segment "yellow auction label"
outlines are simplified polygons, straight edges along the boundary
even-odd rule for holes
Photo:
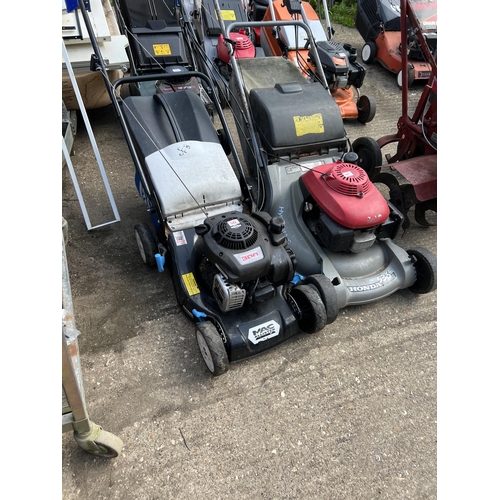
[[[322,115],[321,113],[317,113],[309,116],[294,116],[293,118],[295,125],[296,136],[299,137],[307,134],[311,134],[324,133],[324,127]]]
[[[236,16],[234,11],[232,10],[221,10],[222,20],[225,21],[236,21]]]
[[[194,273],[188,273],[183,275],[182,274],[182,278],[187,290],[188,294],[191,296],[195,295],[200,293],[197,283],[193,274]]]
[[[169,44],[153,44],[153,49],[155,57],[156,56],[160,56],[171,55],[171,49]]]

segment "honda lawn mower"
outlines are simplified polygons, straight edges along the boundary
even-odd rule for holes
[[[391,203],[386,201],[370,180],[366,172],[356,164],[359,155],[350,149],[338,106],[321,84],[308,81],[294,63],[279,56],[251,59],[232,59],[233,71],[230,85],[232,98],[239,101],[233,108],[242,111],[235,114],[243,152],[250,176],[250,183],[258,208],[274,217],[282,217],[286,222],[284,231],[297,259],[297,272],[306,277],[300,283],[314,283],[306,276],[315,275],[314,284],[327,304],[336,308],[373,302],[405,288],[417,293],[426,293],[436,289],[436,257],[426,249],[403,250],[393,242],[402,224],[403,214]],[[303,29],[311,39],[309,27],[301,21],[285,21]],[[280,22],[251,22],[252,26],[267,28]],[[239,27],[239,23],[232,23],[227,29]],[[331,290],[333,283],[333,297],[324,286]],[[320,283],[317,275],[324,275]]]
[[[310,81],[318,80],[318,64],[322,67],[332,96],[340,108],[342,118],[347,119],[357,118],[360,123],[368,123],[374,118],[376,111],[375,97],[359,94],[367,70],[357,62],[357,50],[349,44],[342,44],[333,40],[334,31],[331,26],[329,16],[325,15],[326,34],[320,19],[309,2],[298,0],[252,0],[252,20],[277,21],[300,20],[309,26],[317,44],[319,63],[317,63],[310,52],[308,38],[305,32],[296,26],[288,25],[258,29],[260,44],[267,56],[282,56],[291,60]],[[322,0],[324,12],[328,13],[326,0]]]
[[[146,265],[155,266],[161,271],[168,267],[171,273],[177,298],[182,309],[195,324],[197,341],[205,362],[212,375],[220,375],[228,369],[229,363],[259,354],[286,341],[300,332],[315,333],[336,318],[336,312],[330,305],[327,311],[313,277],[311,283],[297,283],[303,277],[296,274],[296,258],[285,236],[283,219],[261,211],[243,212],[242,200],[249,194],[241,165],[219,102],[214,102],[230,150],[233,154],[240,180],[236,175],[220,142],[221,135],[216,129],[199,96],[187,89],[151,95],[119,97],[116,91],[121,85],[158,79],[159,75],[135,76],[120,79],[111,84],[106,76],[104,63],[94,36],[92,40],[94,52],[91,69],[102,72],[136,169],[136,186],[150,213],[154,231],[146,224],[135,225],[135,234],[141,257]],[[186,76],[204,80],[209,87],[210,79],[200,72],[187,72]],[[162,75],[167,82],[171,75]]]
[[[353,144],[362,160],[361,164],[370,174],[371,179],[376,183],[385,184],[389,189],[389,199],[404,215],[403,229],[407,230],[410,225],[408,210],[413,207],[416,222],[423,226],[433,225],[426,217],[426,211],[437,212],[437,64],[428,47],[425,37],[419,32],[419,43],[428,55],[430,75],[413,114],[409,116],[408,103],[408,84],[407,75],[403,73],[402,100],[402,115],[398,120],[396,133],[383,136],[375,142],[369,138],[357,138]],[[381,149],[390,144],[397,144],[397,152],[393,155],[386,155],[387,164],[405,179],[401,185],[396,176],[386,171],[381,172],[382,156]],[[402,26],[405,27],[406,19],[414,17],[412,2],[407,1],[401,2],[401,11],[409,15],[402,18]],[[407,64],[406,37],[402,36],[401,43],[403,47],[403,64]]]
[[[403,84],[402,75],[406,72],[409,86],[416,80],[429,80],[432,71],[430,59],[428,52],[423,46],[421,39],[424,38],[431,55],[435,58],[437,51],[437,0],[408,1],[402,2],[411,4],[411,8],[405,7],[407,18],[402,14],[402,6],[400,0],[358,0],[355,23],[357,29],[365,41],[361,54],[362,61],[368,65],[376,59],[388,70],[397,74],[397,84],[401,89]],[[406,40],[406,49],[403,49],[402,38]],[[403,63],[403,53],[407,56],[406,63]]]

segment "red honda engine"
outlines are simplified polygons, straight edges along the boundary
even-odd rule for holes
[[[241,30],[238,32],[232,32],[229,34],[234,46],[234,55],[236,59],[241,58],[254,58],[256,54],[256,50],[254,45],[248,36],[246,35],[245,30]],[[230,60],[228,53],[222,33],[219,37],[217,47],[217,55],[220,60],[226,64],[229,64]]]
[[[320,245],[332,251],[343,251],[360,252],[370,247],[378,237],[394,237],[399,229],[402,219],[402,214],[390,205],[370,180],[366,172],[358,165],[340,162],[326,164],[316,167],[303,175],[300,179],[301,185],[306,192],[303,217],[307,225],[315,236]]]

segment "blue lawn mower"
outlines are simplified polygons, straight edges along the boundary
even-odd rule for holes
[[[94,37],[90,36],[95,53],[92,57],[91,68],[102,73],[135,166],[137,187],[151,217],[153,229],[147,224],[135,225],[135,235],[142,259],[147,266],[156,267],[161,273],[166,267],[170,271],[179,305],[195,325],[196,338],[203,358],[211,374],[217,376],[227,372],[230,363],[260,354],[290,339],[301,332],[315,333],[334,320],[338,312],[315,284],[323,279],[312,275],[310,284],[302,283],[304,277],[296,273],[296,259],[284,232],[284,219],[255,209],[226,121],[219,102],[213,101],[222,127],[218,131],[200,96],[188,89],[150,95],[118,96],[117,89],[125,84],[134,85],[141,81],[168,80],[177,76],[174,65],[170,73],[137,75],[120,79],[111,84],[106,76],[105,65]],[[211,82],[207,75],[179,66],[185,77],[201,80],[210,88]],[[228,153],[233,154],[239,179],[229,160]],[[85,22],[90,22],[81,1],[79,0]]]

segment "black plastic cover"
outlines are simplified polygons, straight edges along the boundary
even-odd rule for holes
[[[317,222],[316,227],[315,236],[319,244],[324,248],[326,248],[333,252],[339,252],[348,251],[354,234],[353,230],[340,225],[323,212],[321,214]]]
[[[357,4],[355,22],[356,28],[365,42],[374,41],[380,32],[381,21],[378,13],[377,0],[358,0]]]
[[[222,16],[225,23],[238,22],[243,22],[248,20],[243,7],[241,0],[220,0],[219,5]],[[211,37],[219,36],[222,32],[215,9],[213,0],[204,0],[202,9],[206,25],[205,34]],[[227,16],[226,19],[223,18]]]
[[[143,72],[149,71],[159,73],[165,65],[170,65],[174,64],[183,65],[187,64],[188,60],[182,33],[180,27],[170,27],[164,26],[163,29],[154,31],[147,28],[140,29],[141,33],[134,33],[134,36],[129,39],[136,67]]]
[[[255,124],[264,148],[269,155],[279,156],[304,153],[345,146],[346,141],[344,127],[339,107],[329,93],[321,84],[313,83],[300,84],[292,82],[285,84],[277,84],[272,88],[255,88],[250,91],[249,102]]]
[[[217,133],[200,97],[191,91],[181,91],[158,94],[151,96],[131,96],[124,99],[125,104],[122,108],[123,115],[138,155],[141,161],[150,154],[169,145],[182,140],[194,140],[219,143]]]
[[[115,0],[116,8],[120,11],[119,20],[122,16],[128,29],[140,28],[144,27],[149,20],[163,20],[169,25],[178,24],[176,17],[176,0]]]

